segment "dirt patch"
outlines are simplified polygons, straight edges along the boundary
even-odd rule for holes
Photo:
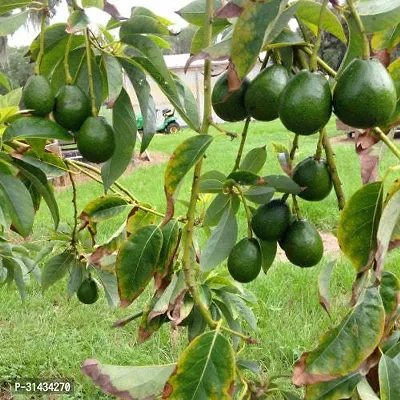
[[[336,237],[330,233],[324,232],[320,232],[321,237],[323,241],[324,249],[324,255],[328,255],[334,257],[339,256],[341,251]],[[277,261],[282,262],[288,261],[283,250],[278,246],[277,257]]]
[[[149,152],[150,162],[145,155],[140,157],[139,154],[135,154],[131,164],[128,167],[123,175],[131,173],[135,169],[140,168],[144,168],[163,163],[167,162],[170,156],[169,154],[162,152],[153,151],[155,152]],[[62,177],[54,180],[53,185],[57,191],[62,191],[70,186],[69,178],[67,174]],[[83,183],[93,179],[81,173],[76,175],[75,176],[75,181],[79,183]],[[96,164],[87,163],[99,169],[101,168]],[[92,175],[96,176],[96,174],[91,172]]]

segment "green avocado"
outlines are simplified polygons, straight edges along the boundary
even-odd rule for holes
[[[329,83],[322,74],[315,72],[311,72],[307,70],[303,70],[293,77],[286,86],[280,97],[279,110],[279,116],[284,126],[289,130],[300,135],[310,135],[322,129],[329,121],[332,111],[332,97]]]
[[[214,86],[212,93],[212,105],[215,112],[218,116],[225,121],[236,122],[244,120],[248,115],[245,105],[245,94],[249,84],[248,79],[244,79],[239,89],[230,93],[229,92],[228,76],[226,72],[219,77]]]
[[[98,290],[98,285],[97,283],[94,279],[88,278],[82,282],[77,291],[77,297],[82,303],[87,304],[91,304],[95,303],[98,299],[99,295]]]
[[[290,262],[295,265],[304,268],[312,267],[319,263],[323,255],[323,243],[321,237],[318,232],[312,224],[305,220],[293,222],[288,229],[283,239],[280,244]]]
[[[278,113],[279,99],[282,92],[286,86],[289,80],[289,77],[286,69],[282,66],[278,64],[266,68],[258,74],[250,84],[245,95],[245,106],[250,115],[257,120],[264,121],[271,121],[278,118]]]
[[[23,89],[22,94],[22,100],[26,109],[33,110],[32,114],[39,116],[44,116],[50,113],[53,109],[55,100],[53,91],[51,86],[48,80],[44,76],[40,75],[32,75],[27,81]]]
[[[268,203],[260,206],[253,215],[251,223],[252,230],[259,239],[271,242],[281,240],[290,224],[291,216],[291,212],[287,203],[283,202],[279,199],[274,199]]]
[[[387,70],[379,60],[375,59],[367,60],[355,59],[344,69],[340,76],[334,89],[333,100],[334,111],[338,118],[346,124],[356,128],[371,128],[384,125],[389,121],[395,111],[397,99],[396,89],[392,79]]]
[[[99,163],[105,162],[113,155],[115,148],[115,142],[113,129],[104,117],[90,117],[85,120],[77,135],[77,146],[82,156],[90,162]]]
[[[324,159],[316,160],[315,157],[308,157],[296,165],[293,172],[293,180],[301,187],[306,187],[306,189],[299,193],[298,196],[309,201],[320,201],[328,196],[332,189],[332,181],[329,167]]]
[[[257,277],[261,270],[262,260],[262,256],[259,244],[256,239],[252,239],[244,238],[235,245],[231,251],[228,258],[228,269],[231,276],[236,280],[242,283],[247,283],[252,281]]]
[[[60,89],[55,99],[55,106],[53,114],[56,122],[68,130],[75,132],[79,130],[84,121],[91,115],[91,106],[89,100],[84,92],[77,86],[66,85]]]

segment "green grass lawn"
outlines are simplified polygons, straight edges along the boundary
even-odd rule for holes
[[[110,329],[114,321],[140,309],[152,292],[148,290],[127,310],[108,308],[104,295],[94,306],[84,306],[74,297],[68,301],[66,295],[66,281],[61,281],[44,294],[36,284],[29,287],[27,299],[22,303],[15,287],[0,289],[0,341],[3,345],[0,354],[0,382],[29,377],[52,378],[61,377],[74,380],[76,389],[73,398],[84,399],[104,399],[108,397],[100,393],[80,372],[80,363],[87,358],[97,358],[103,363],[131,365],[167,363],[175,361],[185,345],[187,334],[185,330],[170,334],[170,328],[165,326],[148,341],[139,346],[136,339],[138,324],[134,322],[121,329]],[[303,351],[315,345],[319,337],[332,323],[318,304],[317,287],[318,274],[322,265],[332,258],[328,254],[318,267],[304,270],[287,263],[275,264],[267,275],[263,275],[247,286],[260,298],[255,311],[258,317],[259,329],[255,335],[260,339],[260,344],[249,346],[241,356],[258,361],[268,374],[290,373],[293,363]],[[163,175],[166,163],[142,167],[123,177],[120,181],[141,200],[157,206],[157,210],[164,211]],[[251,123],[245,152],[257,146],[267,146],[268,160],[261,174],[265,175],[282,172],[271,148],[271,142],[277,142],[290,146],[293,135],[287,132],[279,122],[267,123]],[[334,146],[337,164],[346,197],[351,196],[361,184],[359,163],[353,145],[339,144]],[[214,140],[207,153],[203,171],[218,169],[226,173],[230,173],[240,140],[232,140],[213,130]],[[345,259],[340,258],[334,271],[332,281],[332,315],[335,323],[346,310],[345,306],[349,298],[349,291],[355,275],[351,266]],[[300,200],[301,212],[322,231],[335,231],[339,215],[334,192],[321,203],[309,203]],[[169,153],[183,140],[194,134],[185,130],[175,136],[157,135],[148,150]],[[102,193],[101,185],[91,182],[79,185],[78,203],[81,209],[89,201]],[[48,210],[44,204],[37,216],[34,241],[46,236],[52,228]],[[67,188],[57,194],[63,220],[72,223],[71,189]],[[318,137],[301,137],[297,161],[301,160],[314,152]],[[103,224],[99,232],[100,241],[110,235],[122,221],[121,217]],[[387,268],[399,274],[400,251],[396,250],[388,259]],[[188,199],[191,180],[190,173],[181,189],[179,199]],[[397,162],[388,151],[384,155],[381,171]],[[225,125],[226,130],[240,132],[243,123]],[[242,208],[239,213],[241,235],[245,235],[244,213]],[[338,135],[333,120],[328,128],[330,136]],[[176,209],[177,216],[184,213],[184,207],[178,201]]]

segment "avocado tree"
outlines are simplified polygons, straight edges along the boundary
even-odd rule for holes
[[[308,201],[322,201],[335,188],[340,218],[337,235],[342,250],[357,272],[351,295],[351,307],[340,323],[321,337],[316,348],[303,354],[294,366],[293,385],[304,388],[305,399],[400,399],[399,278],[384,269],[386,254],[400,244],[400,191],[398,162],[379,177],[377,150],[386,147],[400,160],[400,151],[392,140],[393,129],[400,121],[400,61],[389,57],[400,41],[400,1],[348,0],[344,6],[335,1],[230,0],[194,0],[178,13],[196,28],[188,64],[204,59],[204,113],[200,119],[195,97],[180,78],[167,69],[161,50],[167,48],[170,22],[143,7],[135,7],[127,20],[101,0],[73,1],[67,22],[46,26],[48,1],[3,0],[0,5],[1,34],[10,34],[25,21],[32,8],[42,13],[42,30],[30,47],[28,56],[35,64],[35,73],[24,87],[0,96],[0,226],[0,283],[15,283],[24,298],[26,280],[34,275],[44,290],[68,274],[68,294],[89,305],[97,301],[101,284],[110,304],[128,308],[146,289],[154,292],[146,307],[115,323],[121,327],[139,318],[139,341],[145,341],[164,324],[187,329],[189,344],[175,364],[148,366],[106,366],[95,360],[84,360],[82,371],[106,392],[125,399],[173,398],[178,399],[240,399],[273,398],[298,399],[299,390],[260,370],[256,362],[239,358],[243,347],[257,343],[257,337],[247,332],[256,328],[256,320],[251,307],[256,297],[241,284],[256,279],[261,270],[268,274],[279,244],[292,264],[305,269],[317,265],[324,254],[321,237],[311,222],[302,218],[299,198]],[[148,147],[155,133],[155,107],[147,78],[151,76],[195,135],[179,144],[166,165],[164,178],[165,210],[160,212],[118,181],[131,161],[136,137],[136,121],[130,98],[122,83],[122,73],[129,78],[139,102],[144,125],[141,153]],[[357,131],[356,148],[360,160],[363,185],[346,203],[326,127],[332,113]],[[260,146],[243,155],[250,118],[267,121],[279,118],[293,136],[293,147],[273,145],[283,171],[281,175],[260,176],[260,172],[266,161],[266,149]],[[207,150],[213,140],[208,128],[215,127],[231,139],[234,135],[212,121],[212,110],[225,121],[245,121],[231,171],[202,171]],[[73,188],[74,225],[68,230],[58,228],[62,217],[47,177],[68,174]],[[32,232],[35,212],[44,199],[54,221],[55,232],[45,246],[13,241],[10,230],[27,239]],[[347,51],[338,71],[334,70],[318,56],[323,32],[329,32],[346,45]],[[77,210],[75,175],[80,172],[103,185],[105,194]],[[61,158],[46,146],[53,140],[74,141],[90,164]],[[98,243],[97,226],[129,208],[128,218],[108,240]],[[175,215],[175,204],[183,178],[193,176],[190,196],[184,217]],[[329,314],[329,279],[334,263],[322,268],[319,286],[320,303]],[[315,154],[294,165],[300,137],[315,136]],[[91,24],[84,8],[95,6],[111,13],[107,27]],[[230,59],[227,69],[211,87],[212,60]],[[244,207],[248,234],[238,238],[237,210]],[[113,104],[112,125],[98,113],[106,98]],[[201,192],[216,195],[204,213],[199,211],[198,203]],[[261,58],[261,72],[251,83],[246,77]],[[197,238],[202,230],[208,239],[200,249]],[[289,22],[296,19],[300,34],[289,29]],[[0,84],[10,90],[7,80],[0,74]],[[103,163],[100,170],[92,163]],[[22,97],[24,109],[18,108]]]

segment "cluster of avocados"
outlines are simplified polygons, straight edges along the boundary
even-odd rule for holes
[[[22,95],[22,99],[25,106],[35,116],[45,118],[51,113],[56,123],[65,129],[72,132],[76,135],[76,140],[78,149],[84,158],[93,163],[101,163],[106,161],[113,155],[115,148],[115,142],[113,129],[104,117],[94,116],[91,115],[91,104],[85,93],[78,86],[72,85],[66,85],[61,88],[55,96],[49,81],[43,75],[33,75],[28,80],[23,89]]]
[[[287,129],[299,135],[311,135],[321,130],[328,122],[333,111],[341,121],[355,128],[373,128],[377,126],[385,126],[395,112],[397,100],[396,88],[386,68],[376,59],[363,60],[355,59],[340,73],[332,93],[329,83],[322,73],[303,70],[290,78],[284,66],[276,64],[264,69],[251,81],[244,79],[240,88],[230,93],[227,73],[222,74],[214,85],[212,96],[213,109],[221,119],[231,122],[241,121],[249,116],[260,121],[271,121],[279,118]],[[245,283],[256,279],[263,265],[264,270],[271,265],[275,257],[278,242],[291,263],[303,268],[315,266],[323,257],[323,242],[316,228],[308,220],[299,220],[293,216],[287,203],[280,199],[274,199],[268,203],[260,206],[253,215],[251,223],[252,230],[258,239],[244,238],[235,245],[228,258],[228,270],[235,280]],[[298,163],[293,170],[292,177],[295,182],[304,189],[298,196],[308,201],[320,201],[327,197],[332,189],[332,181],[329,167],[324,159],[311,156]],[[265,266],[265,259],[269,265]]]

